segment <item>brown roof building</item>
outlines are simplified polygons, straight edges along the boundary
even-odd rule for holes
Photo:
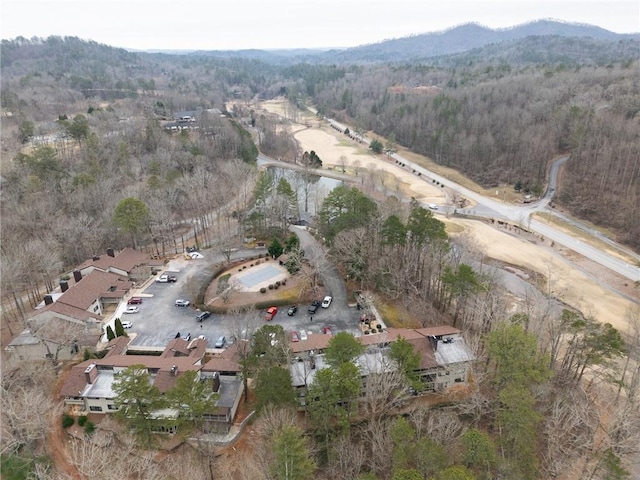
[[[207,361],[208,371],[203,365],[207,342],[205,338],[198,338],[188,341],[181,338],[177,338],[168,343],[161,355],[127,355],[129,341],[128,337],[119,337],[109,342],[106,348],[109,352],[101,359],[92,359],[81,363],[73,367],[60,391],[66,405],[76,413],[109,413],[117,411],[113,386],[117,374],[125,369],[134,365],[140,365],[147,369],[154,386],[163,394],[175,386],[177,379],[189,371],[196,371],[200,381],[210,381],[214,392],[219,394],[215,410],[204,416],[206,431],[228,432],[238,407],[243,388],[242,382],[233,376],[226,378],[222,372],[210,368],[216,364]],[[233,352],[226,354],[230,349],[220,356],[221,362],[217,365],[231,371],[239,371],[238,363],[233,360]],[[157,415],[165,420],[177,417],[178,412],[165,409]]]
[[[427,391],[439,391],[458,383],[466,383],[470,366],[475,357],[466,345],[459,329],[445,325],[418,329],[406,329],[390,328],[380,333],[356,337],[366,348],[365,352],[353,361],[360,370],[361,377],[388,372],[394,368],[394,363],[388,356],[390,344],[402,338],[412,345],[414,352],[419,353],[421,359],[420,368],[416,371]],[[298,359],[289,366],[293,385],[297,390],[302,403],[304,398],[306,387],[312,383],[316,372],[325,367],[323,351],[328,347],[331,335],[313,334],[305,342],[291,342],[291,349]]]
[[[76,268],[85,276],[95,270],[114,273],[129,277],[133,277],[137,270],[144,270],[147,278],[151,272],[142,267],[161,268],[164,263],[160,260],[150,259],[146,254],[137,250],[128,247],[117,253],[112,249],[107,249],[107,255],[96,256],[87,260]]]
[[[23,359],[36,359],[51,355],[47,348],[48,344],[60,343],[60,334],[44,336],[38,334],[43,327],[57,319],[83,326],[84,330],[78,333],[78,338],[72,339],[74,348],[60,349],[56,356],[60,360],[71,358],[79,347],[93,347],[102,333],[101,323],[108,312],[115,310],[117,306],[135,286],[137,282],[148,279],[155,268],[161,268],[163,261],[151,260],[146,254],[130,248],[126,248],[116,254],[112,249],[107,249],[107,254],[100,257],[96,256],[80,265],[67,280],[61,280],[59,288],[45,296],[42,304],[36,308],[29,320],[29,333],[13,340],[6,350]],[[90,339],[91,343],[82,343],[80,339]],[[47,344],[35,345],[39,339]],[[34,337],[26,342],[27,335]]]

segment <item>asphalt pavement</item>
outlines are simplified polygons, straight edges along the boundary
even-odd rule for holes
[[[133,338],[130,348],[134,350],[157,350],[165,347],[167,343],[178,335],[185,337],[190,334],[192,339],[202,334],[208,339],[208,349],[212,349],[216,339],[223,335],[231,341],[242,334],[242,330],[254,330],[267,323],[262,311],[256,310],[254,315],[237,316],[213,314],[201,323],[196,320],[197,311],[192,303],[187,307],[175,307],[175,299],[186,299],[192,302],[203,283],[207,281],[217,265],[225,260],[223,255],[211,250],[202,250],[203,259],[189,260],[179,257],[169,262],[165,270],[157,274],[168,273],[177,276],[177,281],[170,283],[147,282],[133,295],[142,298],[138,313],[120,316],[133,322],[133,327],[127,331]],[[308,304],[299,304],[297,313],[291,317],[287,315],[287,306],[279,307],[279,311],[269,323],[282,325],[286,332],[304,330],[309,333],[320,333],[323,326],[330,326],[334,332],[343,331],[359,334],[359,313],[355,307],[348,307],[344,282],[335,266],[326,264],[322,274],[322,280],[327,289],[319,291],[318,300],[322,300],[325,294],[333,296],[333,300],[329,308],[319,308],[313,316],[307,312]],[[315,239],[303,228],[295,231],[300,237],[303,248],[311,254],[318,247]],[[233,259],[244,258],[263,253],[264,249],[238,250],[231,255]]]

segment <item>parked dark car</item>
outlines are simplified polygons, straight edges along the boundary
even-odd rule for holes
[[[310,306],[308,308],[308,313],[313,314],[317,311],[321,304],[321,302],[317,300],[314,300]]]
[[[290,316],[294,316],[298,309],[296,305],[289,307],[288,311],[287,309],[287,315]]]
[[[177,276],[173,275],[169,275],[168,278],[168,282],[177,282]]]
[[[130,305],[141,304],[142,304],[142,298],[136,297],[132,297],[134,298],[129,299],[127,303]]]
[[[204,311],[197,314],[196,319],[199,322],[201,322],[210,317],[210,312],[206,311]]]

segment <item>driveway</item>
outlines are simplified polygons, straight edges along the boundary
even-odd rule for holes
[[[334,264],[328,261],[316,239],[303,227],[291,226],[290,230],[297,234],[300,240],[300,244],[305,252],[305,256],[313,266],[314,262],[320,264],[318,272],[325,289],[325,293],[319,295],[318,301],[326,295],[333,296],[333,301],[328,309],[319,308],[313,318],[314,323],[319,321],[335,325],[338,331],[348,331],[359,332],[359,316],[355,307],[349,307],[345,282],[342,276]],[[310,319],[312,317],[306,311],[306,305],[303,313]]]

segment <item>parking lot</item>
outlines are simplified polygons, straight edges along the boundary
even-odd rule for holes
[[[287,316],[287,306],[279,307],[278,312],[270,322],[265,320],[263,311],[257,311],[253,314],[239,316],[213,314],[201,323],[196,320],[196,316],[199,312],[192,304],[187,307],[175,307],[175,299],[187,299],[192,303],[201,285],[209,277],[214,263],[205,250],[203,259],[195,260],[176,259],[170,262],[162,273],[176,275],[177,281],[173,283],[158,283],[152,280],[146,283],[134,296],[142,298],[138,313],[119,316],[123,320],[131,320],[133,325],[127,332],[135,335],[131,347],[161,349],[179,333],[184,337],[188,334],[193,338],[203,334],[207,339],[211,349],[217,337],[224,335],[229,339],[239,336],[242,329],[255,330],[265,324],[280,324],[287,332],[304,330],[310,333],[320,333],[323,326],[330,326],[333,332],[346,331],[358,334],[359,314],[355,307],[349,307],[334,300],[328,309],[320,308],[312,315],[307,312],[308,304],[299,304],[297,313],[293,316]]]

